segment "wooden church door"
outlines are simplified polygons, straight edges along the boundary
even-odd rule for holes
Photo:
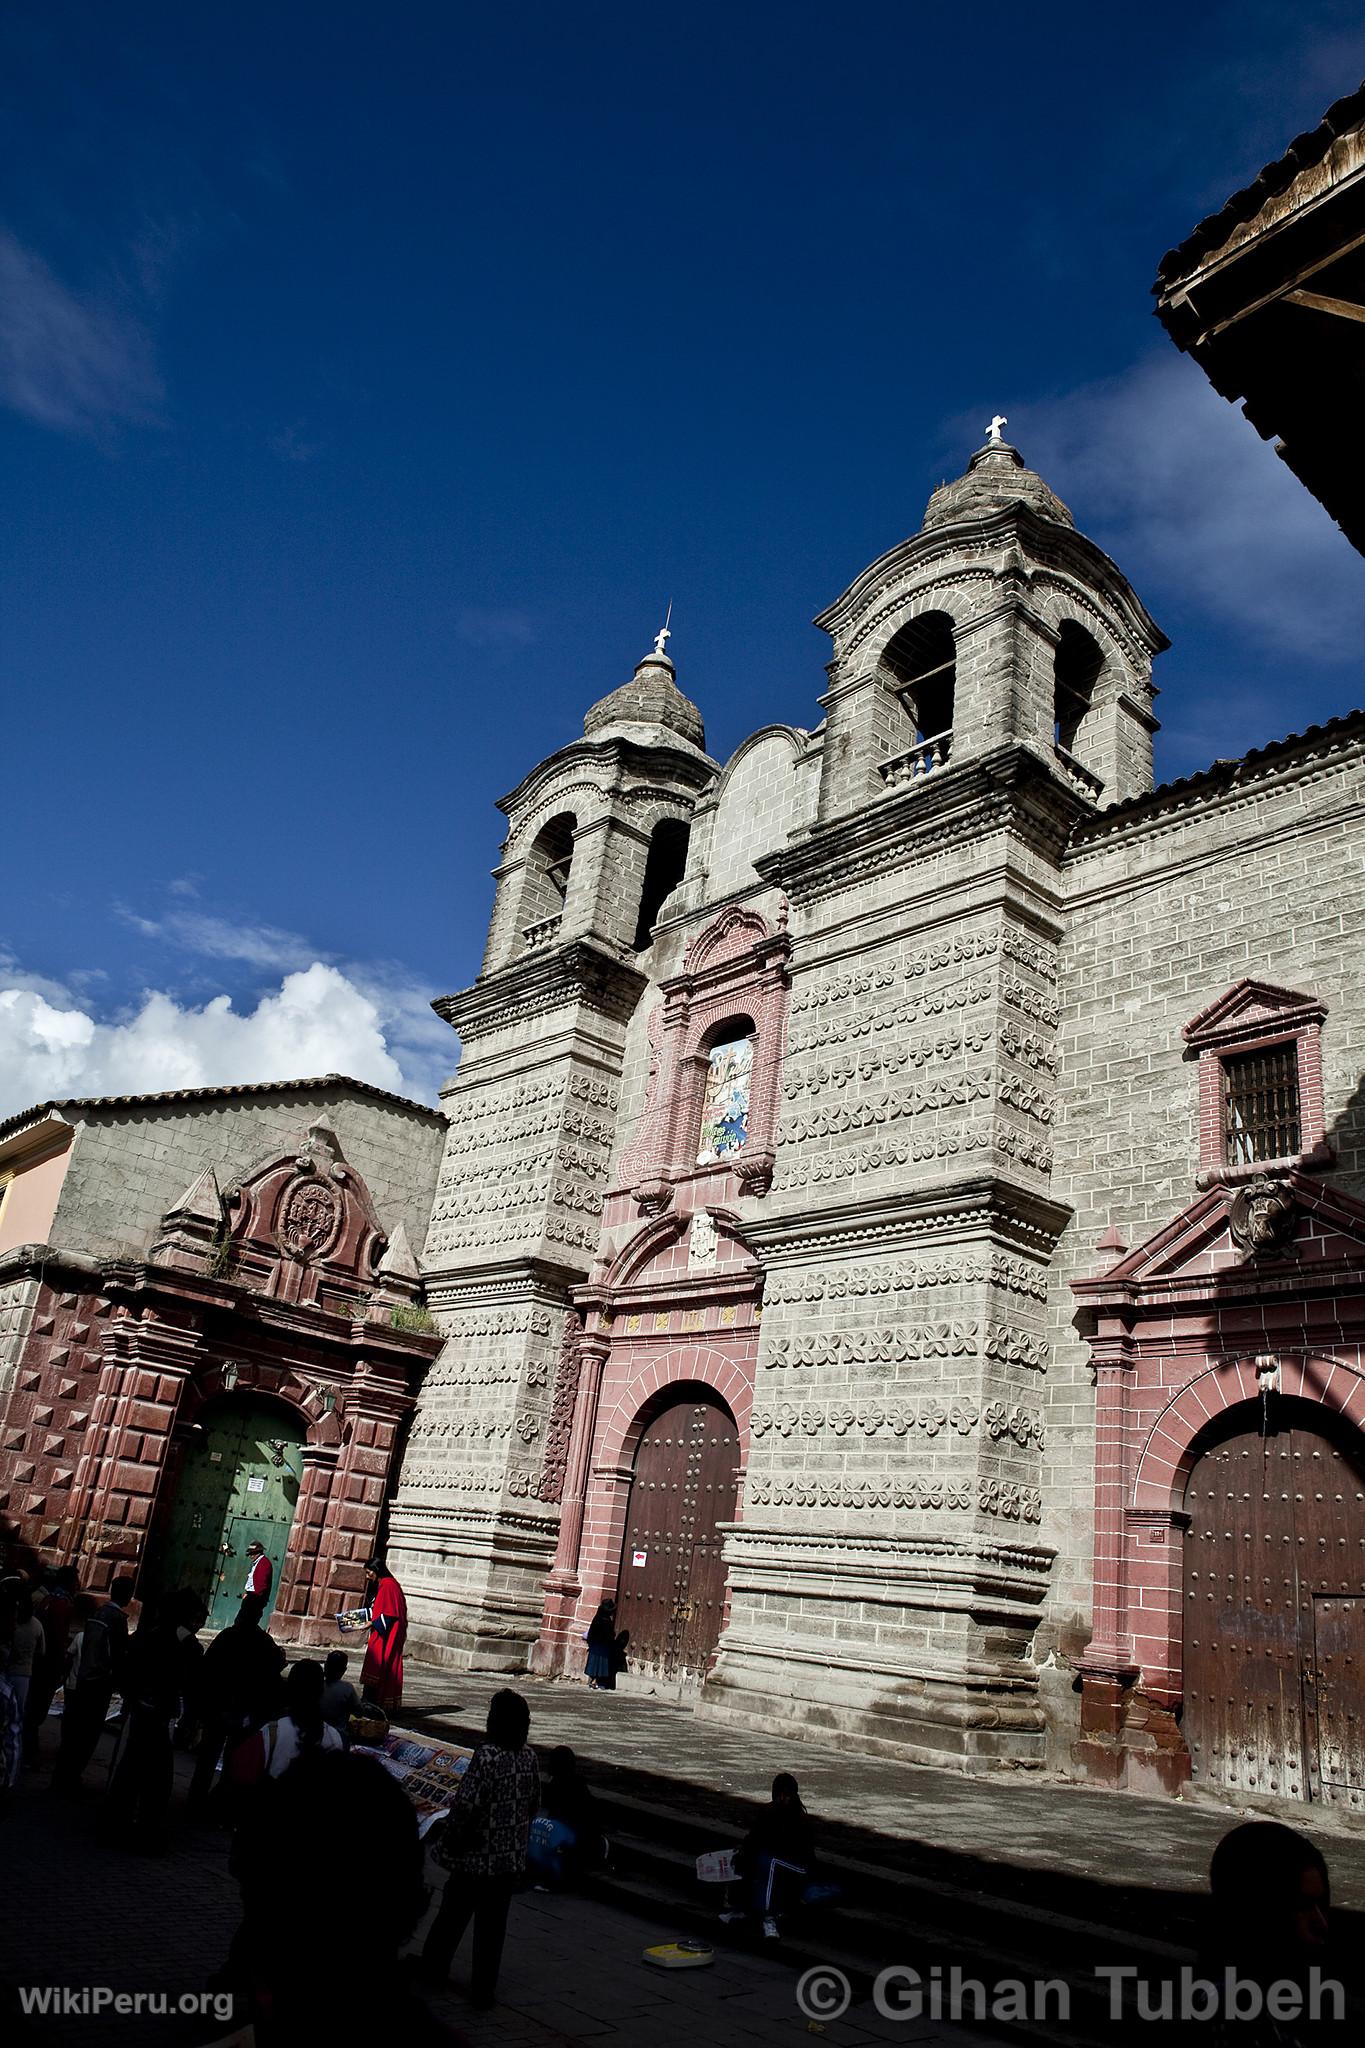
[[[1323,1414],[1304,1401],[1278,1403],[1273,1434],[1247,1430],[1208,1449],[1191,1472],[1185,1503],[1191,1518],[1185,1558],[1184,1727],[1196,1783],[1340,1804],[1365,1811],[1365,1465],[1358,1446],[1321,1434]]]
[[[629,1666],[667,1678],[703,1675],[721,1632],[726,1587],[720,1526],[734,1518],[739,1466],[738,1431],[727,1408],[691,1389],[681,1393],[649,1423],[637,1448],[617,1590],[617,1626],[630,1632]]]

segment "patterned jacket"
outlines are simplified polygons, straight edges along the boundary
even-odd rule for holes
[[[449,1870],[464,1876],[517,1876],[525,1872],[529,1829],[540,1803],[540,1777],[534,1753],[528,1745],[515,1752],[490,1742],[476,1748],[456,1790],[448,1822],[434,1854]]]

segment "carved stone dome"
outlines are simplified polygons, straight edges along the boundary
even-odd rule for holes
[[[674,663],[666,654],[655,651],[643,658],[631,679],[592,705],[583,722],[586,737],[610,728],[625,725],[662,727],[687,739],[699,748],[704,748],[704,725],[700,710],[677,689]]]
[[[1037,473],[1029,469],[1017,449],[1004,442],[987,443],[972,456],[965,476],[937,488],[930,497],[923,522],[924,528],[962,523],[994,514],[1020,502],[1041,517],[1067,527],[1075,527],[1071,512]]]

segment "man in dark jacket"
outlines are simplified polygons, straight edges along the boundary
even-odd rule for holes
[[[191,1809],[201,1817],[206,1813],[218,1761],[242,1734],[263,1726],[277,1713],[286,1654],[262,1626],[265,1598],[250,1594],[243,1599],[233,1623],[208,1648],[200,1666],[197,1705],[202,1730],[189,1797]]]
[[[121,1691],[128,1648],[127,1610],[134,1596],[136,1581],[123,1575],[112,1582],[109,1598],[85,1624],[79,1667],[64,1704],[60,1748],[53,1778],[53,1790],[78,1791],[82,1778],[103,1729],[114,1691]]]
[[[155,1617],[145,1616],[129,1647],[123,1687],[125,1711],[106,1807],[106,1822],[125,1846],[162,1847],[174,1778],[172,1728],[196,1687],[197,1671],[204,1654],[196,1636],[208,1613],[200,1595],[184,1589],[166,1598]]]

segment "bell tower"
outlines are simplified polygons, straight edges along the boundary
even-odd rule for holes
[[[1078,818],[1151,787],[1152,659],[1166,642],[1112,561],[1077,532],[1067,508],[999,435],[1000,419],[962,477],[933,492],[921,530],[867,568],[819,620],[833,639],[817,820],[755,866],[790,899],[791,985],[775,1170],[763,1213],[747,1229],[766,1276],[743,1516],[727,1540],[732,1604],[707,1699],[751,1724],[798,1718],[929,1760],[1038,1763],[1044,1736],[1033,1640],[1066,1524],[1053,1521],[1046,1439],[1052,1258],[1070,1213],[1053,1191],[1066,925],[1063,861]]]
[[[1153,657],[1168,644],[1114,563],[1076,529],[1068,508],[993,426],[994,437],[977,450],[963,476],[934,490],[919,532],[874,562],[816,621],[833,640],[820,816],[832,821],[952,765],[1020,746],[1090,806],[1122,800],[1152,788]]]
[[[535,768],[500,805],[509,820],[483,967],[475,985],[434,1005],[460,1034],[463,1056],[443,1099],[450,1126],[423,1261],[427,1303],[448,1341],[427,1376],[390,1518],[390,1544],[410,1599],[414,1637],[426,1655],[451,1666],[523,1669],[540,1625],[544,1579],[552,1564],[559,1516],[548,1451],[561,1420],[560,1359],[575,1359],[570,1291],[587,1279],[599,1243],[603,1197],[616,1132],[625,1031],[645,984],[652,930],[664,902],[683,877],[691,811],[718,771],[705,752],[701,713],[679,690],[664,631],[629,680],[589,708],[582,735]]]

